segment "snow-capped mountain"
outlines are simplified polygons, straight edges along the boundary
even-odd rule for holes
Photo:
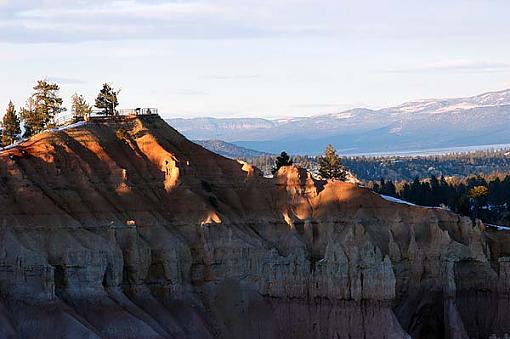
[[[480,95],[465,98],[443,99],[429,99],[405,103],[399,106],[390,108],[382,109],[381,111],[393,113],[427,113],[432,114],[437,113],[441,113],[458,110],[472,109],[473,108],[506,105],[510,105],[510,89],[501,91],[485,93]]]
[[[398,106],[376,110],[359,108],[337,113],[307,117],[275,120],[261,119],[219,119],[209,118],[187,119],[169,119],[169,123],[188,137],[195,139],[219,139],[261,151],[275,153],[284,150],[294,153],[319,153],[330,142],[343,153],[360,153],[384,151],[413,151],[425,149],[510,143],[510,89],[464,98],[442,99],[430,99],[408,102]]]

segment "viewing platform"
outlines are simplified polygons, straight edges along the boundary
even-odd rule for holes
[[[91,114],[85,117],[85,121],[98,120],[104,120],[113,118],[118,117],[127,117],[142,116],[159,115],[158,108],[152,108],[133,108],[119,109],[115,111],[115,114],[111,115],[105,115],[104,110],[100,109],[93,109]],[[65,112],[58,115],[55,119],[55,125],[62,126],[74,122],[74,116],[72,112]]]
[[[117,115],[125,116],[134,115],[158,115],[158,109],[156,108],[129,108],[127,109],[121,109],[117,110]]]

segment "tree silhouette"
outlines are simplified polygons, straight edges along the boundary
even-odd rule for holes
[[[324,178],[329,179],[346,180],[347,172],[345,168],[342,164],[340,158],[336,153],[336,151],[332,145],[328,145],[324,151],[324,155],[320,157],[318,161],[319,169],[319,174]]]
[[[3,126],[2,135],[2,144],[5,146],[9,145],[13,143],[17,140],[19,134],[21,133],[20,122],[15,110],[15,108],[12,102],[9,103],[7,110],[3,118],[2,122]]]
[[[118,99],[117,97],[120,92],[120,90],[115,91],[109,83],[105,83],[99,93],[97,97],[95,102],[95,106],[100,109],[103,109],[102,114],[111,116],[116,115],[116,108],[118,105]]]
[[[83,96],[84,95],[78,95],[76,92],[72,97],[72,107],[73,119],[76,123],[78,121],[82,121],[86,118],[85,117],[90,115],[92,111],[92,107],[87,103]]]
[[[293,162],[289,155],[284,151],[276,158],[274,165],[272,169],[272,173],[273,175],[283,166],[289,166],[293,164]]]
[[[66,109],[62,107],[63,101],[59,94],[60,87],[55,83],[50,83],[44,79],[38,81],[36,85],[33,87],[34,92],[27,102],[27,107],[21,110],[21,116],[25,126],[25,136],[29,137],[44,130],[45,128],[53,126],[55,116]]]

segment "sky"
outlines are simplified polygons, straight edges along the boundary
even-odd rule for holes
[[[340,0],[185,0],[178,1],[138,0],[110,1],[106,0],[0,0],[0,110],[11,100],[18,106],[24,105],[37,79],[45,78],[58,83],[67,106],[73,93],[83,94],[89,102],[93,102],[102,84],[107,81],[120,90],[120,108],[157,107],[163,117],[262,117],[271,118],[334,113],[356,107],[381,108],[416,99],[466,96],[510,88],[510,25],[508,21],[510,1],[504,0],[371,0],[344,1]]]

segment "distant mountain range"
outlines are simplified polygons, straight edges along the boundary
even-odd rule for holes
[[[296,154],[316,154],[321,152],[327,144],[331,143],[343,154],[356,154],[374,152],[416,151],[430,149],[467,146],[502,144],[510,143],[510,89],[465,98],[443,99],[428,99],[405,103],[399,106],[375,110],[358,108],[339,113],[305,117],[275,120],[252,118],[243,118],[221,119],[213,118],[169,119],[168,123],[189,138],[204,140],[211,139],[227,141],[236,145],[268,153],[278,153],[283,150]]]
[[[213,152],[221,155],[228,158],[235,159],[247,159],[260,156],[269,155],[270,154],[249,149],[230,143],[220,140],[193,140],[194,143],[198,144],[207,149]]]

